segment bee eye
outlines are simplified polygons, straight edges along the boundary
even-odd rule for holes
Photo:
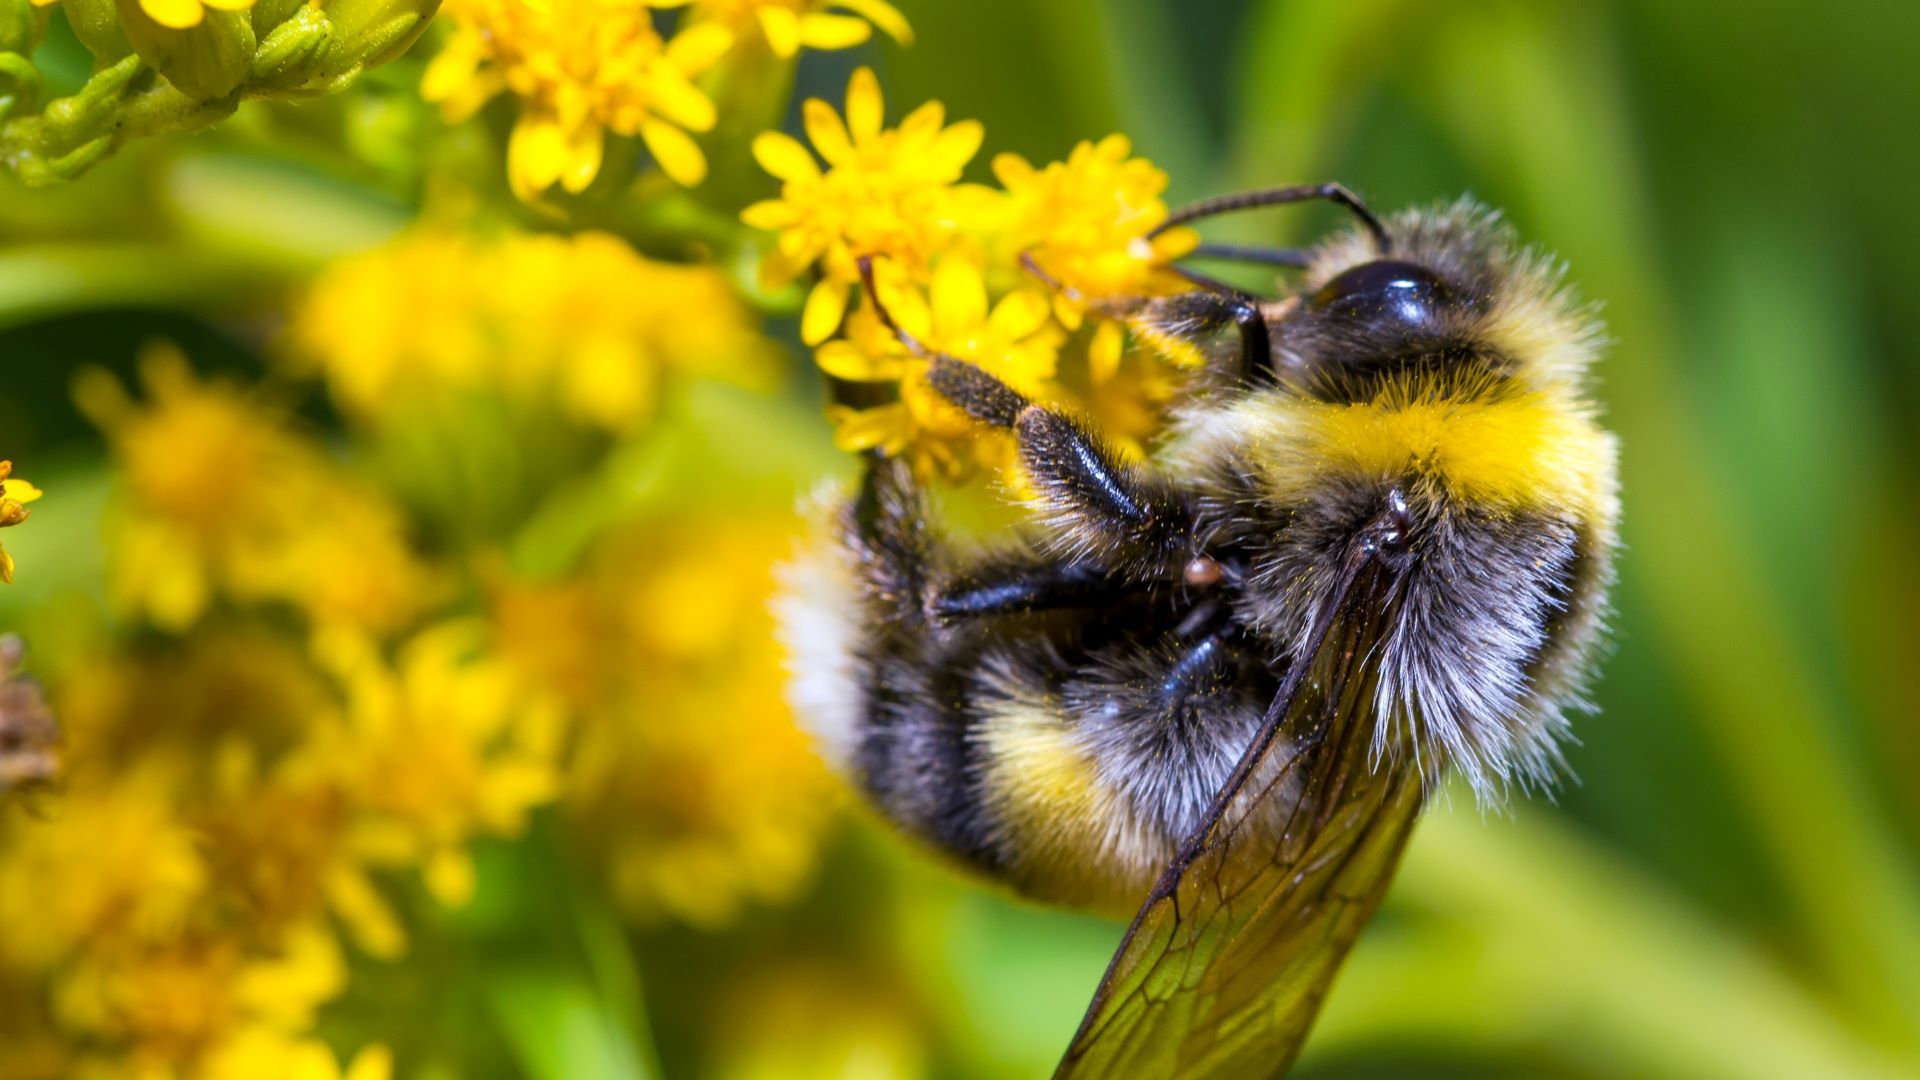
[[[1440,311],[1453,303],[1454,293],[1433,272],[1413,263],[1394,260],[1378,260],[1361,264],[1340,273],[1312,295],[1313,306],[1333,316],[1381,328],[1398,327],[1421,329],[1431,325]]]

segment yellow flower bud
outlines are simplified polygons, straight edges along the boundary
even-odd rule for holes
[[[250,16],[246,11],[204,10],[197,24],[178,29],[158,23],[137,0],[117,0],[122,30],[138,56],[184,94],[199,101],[212,101],[232,95],[250,77],[256,40]]]

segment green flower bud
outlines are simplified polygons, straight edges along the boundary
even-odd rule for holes
[[[62,5],[70,25],[76,36],[93,55],[99,65],[110,65],[131,54],[133,50],[121,30],[116,0],[62,0]]]
[[[30,110],[38,100],[40,85],[39,72],[24,55],[16,52],[0,52],[0,121],[16,110]]]
[[[29,55],[38,43],[44,31],[44,11],[29,0],[0,0],[0,54],[9,53]]]
[[[417,40],[439,8],[441,0],[335,0],[326,7],[340,45],[338,62],[369,68],[385,63],[401,54]]]
[[[302,7],[266,34],[253,58],[250,90],[298,88],[312,80],[318,74],[335,38],[333,26],[325,13],[317,8]]]
[[[251,74],[256,41],[249,13],[207,9],[198,25],[179,29],[162,26],[144,11],[137,0],[117,0],[122,30],[138,56],[188,97],[205,102],[225,98],[240,88]]]

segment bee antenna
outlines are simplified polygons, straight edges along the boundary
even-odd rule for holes
[[[884,326],[916,357],[926,358],[930,355],[925,346],[899,326],[880,297],[875,282],[872,255],[860,255],[856,261],[863,287],[876,315]]]
[[[1383,255],[1390,253],[1391,243],[1383,224],[1357,195],[1340,183],[1319,184],[1260,189],[1204,199],[1176,210],[1148,234],[1150,238],[1174,227],[1204,218],[1246,209],[1320,199],[1337,203],[1352,212],[1373,237],[1378,251]]]

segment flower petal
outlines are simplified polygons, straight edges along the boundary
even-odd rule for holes
[[[946,115],[944,104],[938,101],[928,101],[911,111],[897,126],[903,140],[917,140],[933,138],[944,124]]]
[[[795,223],[798,219],[794,208],[780,200],[772,199],[757,202],[746,207],[741,214],[742,222],[752,227],[770,231],[777,231]]]
[[[981,326],[987,316],[987,296],[985,283],[979,268],[969,261],[959,257],[949,256],[941,261],[935,269],[930,289],[930,297],[935,336],[944,339],[968,334]]]
[[[865,18],[901,45],[910,45],[913,40],[912,30],[903,14],[886,0],[833,0],[828,7],[851,11]]]
[[[584,124],[569,133],[564,152],[565,156],[560,181],[566,191],[577,194],[585,190],[597,176],[602,163],[604,148],[604,135],[597,125]]]
[[[710,131],[717,120],[715,107],[709,98],[678,72],[670,70],[657,71],[647,84],[652,109],[665,119],[683,128],[696,131]]]
[[[944,174],[957,175],[977,152],[984,138],[984,129],[980,122],[970,120],[957,123],[941,132],[924,159],[923,166]]]
[[[1010,190],[1028,183],[1037,172],[1032,165],[1019,155],[1011,152],[1002,152],[992,159],[991,170],[1003,187]]]
[[[690,187],[698,185],[706,176],[707,166],[703,152],[692,138],[680,129],[662,121],[650,120],[641,125],[640,136],[662,171],[682,186]]]
[[[768,4],[761,4],[756,7],[756,14],[762,30],[771,51],[779,58],[789,59],[798,53],[801,43],[800,17],[791,9]]]
[[[520,117],[509,138],[508,157],[509,180],[517,196],[526,201],[532,201],[559,179],[565,168],[567,137],[553,116],[528,111]]]
[[[734,35],[724,27],[714,23],[700,23],[677,32],[666,44],[665,57],[670,64],[686,75],[697,75],[710,67],[732,47]]]
[[[0,487],[0,491],[4,498],[23,504],[32,502],[42,497],[43,492],[28,481],[15,477],[9,476]]]
[[[1011,341],[1030,337],[1044,326],[1051,314],[1050,298],[1038,289],[1022,288],[1006,296],[994,306],[989,318],[989,323],[996,333]]]
[[[827,341],[815,350],[815,362],[823,372],[834,377],[855,382],[888,382],[901,378],[907,370],[908,361],[900,357],[875,354],[849,341]]]
[[[823,279],[810,291],[803,312],[801,326],[801,338],[807,344],[816,345],[827,340],[838,329],[846,310],[849,290],[847,284]]]
[[[884,102],[875,72],[869,67],[860,67],[851,77],[847,94],[845,114],[854,142],[859,143],[877,138],[884,125]]]
[[[887,405],[857,410],[842,406],[829,407],[828,414],[835,427],[835,446],[843,451],[854,452],[878,447],[888,454],[896,454],[912,436],[915,424],[905,404],[893,403]]]
[[[824,51],[849,48],[861,44],[871,37],[872,28],[869,23],[857,17],[816,13],[806,15],[799,22],[800,43],[809,48]]]
[[[853,160],[853,150],[846,127],[832,107],[820,99],[808,99],[803,105],[804,127],[816,153],[830,165],[837,165]]]
[[[204,19],[204,9],[201,0],[140,0],[140,8],[158,24],[171,29],[187,29],[198,25]]]
[[[784,133],[769,131],[757,135],[752,144],[752,151],[755,158],[768,173],[782,180],[792,182],[814,180],[820,178],[820,170],[813,157],[801,143]]]

